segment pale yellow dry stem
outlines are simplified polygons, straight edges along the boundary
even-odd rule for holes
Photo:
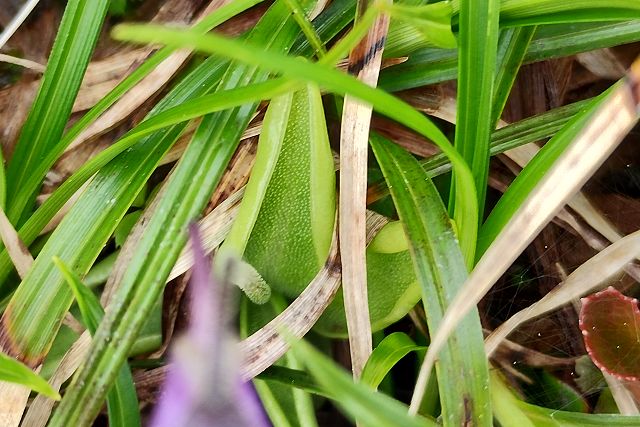
[[[368,302],[366,264],[366,228],[367,159],[369,131],[372,112],[371,106],[348,95],[344,99],[344,105],[341,125],[340,154],[339,228],[341,237],[340,246],[342,270],[342,284],[353,374],[358,378],[372,350],[372,336]],[[376,48],[388,33],[389,19],[387,15],[380,15],[363,40],[354,48],[349,57],[350,65],[361,64],[361,69],[357,70],[357,78],[367,84],[376,86],[382,61],[382,49]]]
[[[0,400],[0,426],[7,427],[13,427],[18,426],[26,405],[30,393],[30,389],[26,387],[17,384],[0,381],[0,396],[4,396]]]
[[[461,319],[474,307],[509,266],[553,216],[584,183],[608,156],[637,121],[637,111],[632,89],[629,85],[623,85],[612,93],[607,102],[597,110],[592,119],[544,177],[488,249],[478,263],[444,315],[440,329],[434,335],[423,364],[411,405],[411,411],[415,413],[424,393],[425,386],[438,354]]]
[[[0,62],[8,63],[20,66],[39,73],[44,73],[46,67],[40,63],[26,59],[21,58],[5,54],[0,54]]]
[[[34,262],[33,258],[25,244],[22,241],[7,217],[3,209],[0,208],[0,236],[9,256],[17,271],[20,278],[24,278]]]

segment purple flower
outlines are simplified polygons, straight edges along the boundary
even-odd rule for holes
[[[206,426],[217,427],[269,426],[252,384],[241,381],[239,373],[240,354],[237,349],[237,341],[231,331],[230,323],[232,306],[231,289],[224,281],[215,280],[211,272],[211,265],[204,252],[197,227],[193,225],[189,229],[194,261],[191,283],[191,323],[186,334],[176,340],[172,348],[171,358],[173,363],[168,372],[161,396],[152,418],[152,427]]]

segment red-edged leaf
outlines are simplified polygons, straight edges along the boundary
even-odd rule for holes
[[[606,289],[581,300],[580,325],[588,353],[595,364],[603,371],[622,379],[635,380],[640,379],[640,312],[637,299],[628,297],[624,295],[612,287]]]

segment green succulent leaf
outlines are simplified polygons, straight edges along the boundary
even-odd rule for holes
[[[303,290],[323,265],[329,252],[335,218],[335,174],[322,103],[319,89],[310,83],[299,90],[273,99],[266,113],[256,155],[256,161],[250,177],[238,215],[221,251],[232,251],[241,256],[255,268],[270,286],[287,296],[295,297]]]

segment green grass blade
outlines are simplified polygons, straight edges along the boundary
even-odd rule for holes
[[[481,228],[478,237],[478,243],[477,258],[479,259],[524,201],[532,190],[551,168],[556,160],[571,143],[584,126],[590,119],[593,113],[603,102],[611,91],[611,89],[590,101],[580,112],[555,135],[518,175],[498,202]]]
[[[327,392],[315,382],[311,376],[306,372],[300,370],[284,367],[277,365],[273,365],[264,371],[256,376],[256,378],[270,382],[275,382],[298,388],[307,392],[321,396],[328,397]]]
[[[554,409],[550,409],[530,404],[520,400],[508,386],[505,381],[498,372],[494,371],[491,376],[491,382],[493,393],[493,401],[496,408],[496,419],[503,425],[514,425],[526,427],[595,427],[604,426],[619,427],[626,426],[630,427],[640,425],[640,417],[615,414],[595,414],[561,411]]]
[[[395,332],[385,337],[372,352],[363,370],[360,381],[376,389],[395,364],[405,356],[411,352],[425,349],[425,347],[419,346],[407,335],[401,332]]]
[[[415,272],[423,291],[423,301],[430,331],[438,330],[441,319],[449,303],[466,280],[467,269],[443,204],[435,187],[415,158],[396,145],[374,135],[371,139],[371,145],[387,182],[408,239]],[[478,314],[474,312],[463,320],[441,354],[437,370],[444,425],[462,425],[466,422],[479,426],[491,424],[491,417],[488,388],[489,382],[487,361],[484,353],[483,336]],[[412,401],[412,409],[422,400],[418,391],[418,400]]]
[[[499,28],[498,24],[500,1],[496,0],[479,1],[471,0],[461,0],[460,4],[458,45],[459,59],[457,93],[457,113],[455,139],[455,147],[469,165],[473,175],[477,194],[478,216],[482,219],[487,184],[489,164],[489,146],[490,136],[493,126],[491,119],[492,100],[496,65]],[[452,198],[448,210],[454,213],[453,217],[459,217],[455,213],[465,207],[457,206],[458,201]],[[473,250],[465,250],[464,255],[469,267],[473,262]],[[455,181],[452,185],[452,194],[459,190]]]
[[[315,30],[312,24],[309,20],[303,9],[297,0],[284,0],[291,11],[294,18],[307,39],[308,43],[314,49],[314,54],[319,58],[323,57],[327,53],[326,49],[319,36]]]
[[[375,391],[365,384],[359,383],[354,383],[352,377],[345,371],[336,366],[335,363],[320,353],[304,341],[291,342],[291,350],[299,359],[303,361],[312,375],[323,388],[331,391],[331,397],[345,414],[369,427],[415,427],[436,426],[436,423],[426,418],[409,416],[404,405],[393,399]]]
[[[133,427],[141,425],[139,406],[135,387],[129,366],[125,364],[121,368],[113,387],[109,392],[107,398],[107,404],[109,420],[109,425],[113,427]],[[104,315],[102,307],[98,299],[87,286],[83,284],[79,277],[67,267],[63,261],[56,257],[53,260],[62,273],[73,293],[80,309],[83,321],[90,333],[94,334]]]
[[[41,377],[36,374],[29,368],[20,362],[0,352],[0,381],[5,381],[20,384],[30,388],[30,389],[56,400],[60,400],[60,395]]]
[[[523,145],[535,142],[554,136],[566,124],[588,104],[592,100],[585,100],[564,106],[517,122],[495,131],[492,135],[490,149],[490,153],[492,156]],[[434,156],[421,161],[421,163],[431,178],[450,171],[451,168],[445,155],[438,154]]]
[[[569,2],[560,2],[553,0],[502,0],[500,9],[502,25],[510,26],[537,25],[555,23],[572,23],[579,22],[635,19],[640,18],[640,2],[624,0],[612,0],[605,3],[600,0],[576,0]]]
[[[189,47],[212,54],[220,54],[245,63],[263,67],[274,72],[279,72],[290,78],[312,81],[321,86],[341,94],[347,93],[371,104],[379,112],[414,130],[434,142],[450,159],[456,172],[457,189],[456,196],[458,208],[454,217],[461,237],[461,248],[468,258],[473,252],[477,233],[478,215],[474,181],[467,164],[453,148],[442,132],[422,114],[405,103],[381,90],[370,87],[347,75],[322,64],[314,64],[271,52],[265,51],[211,34],[203,38],[191,32],[150,25],[141,26],[123,25],[113,30],[116,38],[132,40],[140,42],[165,42],[174,46]],[[330,51],[327,57],[332,56]]]
[[[60,270],[73,294],[81,314],[83,323],[89,332],[93,335],[104,315],[104,311],[97,298],[92,292],[81,280],[60,258],[54,256],[53,261],[57,268]]]
[[[43,166],[40,159],[59,141],[71,112],[71,110],[102,26],[109,2],[108,0],[95,0],[90,2],[83,0],[69,0],[67,4],[39,91],[21,133],[7,168],[7,180],[8,216],[14,224],[20,221],[26,209],[30,208],[35,199],[40,182],[33,186],[24,185],[28,177],[35,173],[41,181],[50,165]]]
[[[0,149],[0,207],[2,210],[6,210],[6,173],[4,157]]]
[[[530,43],[536,31],[536,26],[530,26],[528,27],[520,27],[508,29],[502,31],[498,46],[498,55],[499,61],[495,81],[492,106],[491,123],[492,128],[495,128],[501,116],[514,83],[520,67],[522,64]]]
[[[640,19],[631,21],[608,23],[583,23],[567,25],[546,25],[539,27],[524,58],[524,64],[552,58],[567,56],[596,49],[615,46],[640,40]],[[398,91],[441,82],[454,79],[457,74],[457,50],[436,49],[431,47],[425,47],[412,53],[407,62],[382,70],[380,80],[380,87],[390,91]]]
[[[93,122],[103,113],[173,53],[173,49],[165,47],[155,53],[118,84],[115,88],[102,98],[66,132],[62,139],[49,150],[39,164],[39,173],[34,172],[25,178],[25,183],[27,187],[39,185],[45,173],[72,142]],[[243,11],[259,3],[264,0],[237,0],[221,7],[206,17],[200,22],[192,27],[194,31],[199,31],[203,34]]]

